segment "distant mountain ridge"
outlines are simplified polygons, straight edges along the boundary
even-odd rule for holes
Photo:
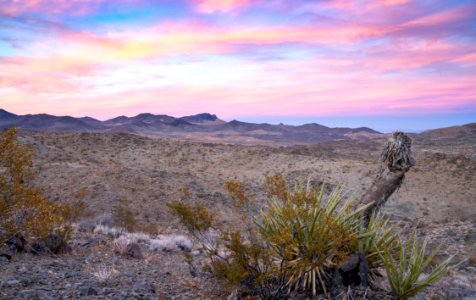
[[[39,114],[17,115],[0,109],[0,128],[16,127],[23,130],[45,132],[125,132],[143,135],[174,137],[185,137],[206,140],[214,140],[256,142],[262,141],[288,143],[314,143],[333,140],[366,139],[380,137],[384,135],[368,127],[352,128],[332,128],[313,123],[296,126],[290,125],[279,125],[250,123],[234,120],[227,122],[220,119],[215,114],[204,113],[178,118],[166,115],[156,115],[149,113],[142,113],[133,117],[119,116],[105,121],[101,121],[90,117],[75,118],[70,116],[57,116],[45,114]]]

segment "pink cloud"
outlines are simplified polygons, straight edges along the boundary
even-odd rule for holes
[[[31,13],[39,13],[43,15],[60,15],[64,14],[72,16],[79,16],[86,15],[99,9],[102,4],[108,4],[108,2],[116,2],[113,4],[122,3],[133,3],[142,2],[146,0],[117,0],[113,1],[101,0],[19,0],[0,0],[0,15],[15,16]]]
[[[47,107],[50,113],[75,115],[80,116],[88,114],[105,119],[126,112],[131,115],[146,111],[158,113],[163,112],[175,115],[193,114],[199,111],[208,111],[219,114],[222,118],[232,118],[249,114],[260,115],[293,116],[350,114],[354,115],[379,114],[398,114],[402,112],[423,111],[430,113],[451,111],[467,105],[474,105],[475,86],[476,76],[447,75],[443,79],[436,76],[424,77],[408,74],[404,76],[390,77],[381,76],[370,69],[362,68],[360,64],[349,59],[333,59],[335,60],[289,61],[280,61],[268,64],[253,71],[254,76],[249,76],[242,82],[231,82],[217,83],[213,76],[208,82],[198,83],[191,76],[188,81],[182,73],[180,77],[182,82],[146,87],[141,87],[141,82],[136,82],[138,87],[116,92],[103,85],[107,89],[99,93],[96,79],[92,77],[86,80],[83,85],[77,78],[93,76],[89,73],[64,78],[32,69],[7,69],[8,73],[14,72],[31,75],[24,77],[18,76],[9,86],[17,90],[0,92],[3,100],[3,108],[19,113],[41,111]],[[122,72],[111,67],[98,76],[108,78]],[[223,67],[223,72],[230,68],[237,72],[236,68],[232,65]],[[138,74],[125,79],[141,80]],[[1,82],[0,86],[5,87],[5,82]],[[14,103],[23,103],[21,107]],[[170,73],[165,71],[164,76]]]
[[[82,0],[78,1],[60,0],[25,0],[21,1],[11,0],[2,0],[0,4],[0,15],[9,15],[13,16],[20,15],[27,13],[38,12],[50,14],[60,14],[66,12],[76,15],[83,15],[93,10],[102,0]]]
[[[216,113],[225,118],[248,115],[251,111],[255,115],[322,115],[383,113],[387,114],[414,111],[443,112],[475,104],[475,75],[452,72],[433,72],[439,65],[469,69],[476,65],[476,43],[455,39],[453,26],[469,21],[474,11],[474,5],[430,14],[419,13],[414,16],[394,17],[393,13],[399,6],[414,5],[411,1],[386,0],[353,2],[347,1],[332,1],[324,2],[338,9],[348,11],[352,18],[314,24],[307,23],[280,25],[252,25],[219,26],[197,21],[175,21],[127,30],[111,29],[93,32],[78,31],[46,21],[38,29],[35,22],[29,25],[40,38],[22,44],[24,54],[0,59],[0,107],[18,113],[45,112],[57,114],[88,115],[105,118],[125,113],[134,114],[146,111],[179,115],[208,111]],[[0,14],[19,15],[28,12],[44,12],[48,14],[85,14],[98,8],[104,0],[65,1],[65,0],[1,1]],[[258,1],[244,0],[240,1],[193,1],[198,12],[205,13],[225,13],[243,9],[255,5]],[[382,12],[377,21],[356,16]],[[287,54],[277,60],[267,57],[268,51]],[[422,75],[414,71],[423,68],[426,73]]]
[[[218,12],[219,13],[225,13],[240,9],[242,9],[254,4],[260,1],[252,0],[191,0],[194,4],[197,11],[201,13],[209,14]]]

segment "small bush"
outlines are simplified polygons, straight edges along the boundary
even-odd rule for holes
[[[156,239],[150,240],[150,250],[155,251],[164,251],[168,252],[181,250],[182,251],[186,251],[188,252],[192,250],[193,244],[190,239],[185,236],[181,235],[161,235]]]
[[[176,245],[172,240],[168,239],[151,239],[150,242],[150,250],[153,251],[160,251],[171,252],[179,249],[177,247]]]
[[[16,129],[9,129],[0,135],[0,245],[7,245],[18,250],[28,250],[41,251],[46,250],[57,253],[65,249],[71,233],[71,223],[74,215],[72,206],[50,201],[45,197],[41,189],[36,187],[31,184],[34,177],[33,164],[33,151],[32,146],[20,144],[17,139]]]
[[[115,209],[114,209],[112,217],[116,226],[123,228],[129,232],[133,232],[134,231],[137,224],[137,219],[136,221],[135,215],[130,208],[130,204],[128,200],[124,199],[123,199]]]
[[[117,237],[121,236],[124,232],[124,229],[120,228],[111,227],[103,225],[99,224],[101,225],[96,225],[96,226],[93,231],[94,233],[98,234],[102,234],[111,236],[116,238]]]
[[[140,242],[148,242],[150,239],[151,238],[149,234],[141,232],[134,232],[132,233],[126,233],[125,235],[130,241],[135,243]]]
[[[174,201],[167,204],[172,213],[178,216],[183,222],[191,232],[203,232],[212,226],[214,220],[214,216],[207,210],[205,206],[197,203],[195,204],[186,204],[181,201]]]
[[[389,252],[384,252],[382,256],[390,286],[391,294],[398,299],[407,299],[416,295],[424,289],[438,281],[450,271],[456,267],[449,265],[454,256],[449,257],[433,269],[428,274],[424,274],[432,262],[433,257],[438,253],[437,249],[428,254],[426,252],[427,241],[425,239],[420,247],[414,232],[406,242],[398,242],[398,250],[396,254]]]
[[[127,256],[128,254],[128,246],[131,242],[131,241],[128,237],[124,236],[120,236],[113,241],[113,244],[114,252],[122,256]]]
[[[148,223],[146,224],[142,223],[138,223],[135,227],[136,231],[143,232],[144,232],[150,235],[156,235],[159,233],[159,229],[157,225]]]
[[[115,275],[117,271],[111,268],[105,267],[106,266],[101,266],[94,272],[92,274],[98,282],[103,283],[105,283],[112,279]]]
[[[174,236],[173,241],[174,239],[175,244],[183,251],[191,251],[193,244],[190,239],[185,236],[181,235],[176,235],[178,236]]]

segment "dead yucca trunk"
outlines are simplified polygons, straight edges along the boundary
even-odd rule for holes
[[[391,195],[400,187],[404,179],[405,174],[415,163],[414,159],[411,156],[411,140],[404,132],[394,132],[387,142],[387,144],[382,153],[381,158],[382,162],[385,163],[386,167],[378,176],[366,192],[361,200],[361,205],[369,205],[364,214],[367,225],[373,212],[377,212],[386,202]]]

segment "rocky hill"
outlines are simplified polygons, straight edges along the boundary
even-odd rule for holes
[[[228,122],[223,121],[213,114],[205,113],[177,118],[166,115],[156,115],[148,113],[143,113],[133,117],[121,116],[104,121],[97,120],[89,117],[76,118],[68,116],[56,116],[44,114],[30,115],[16,115],[0,109],[0,128],[16,127],[24,130],[42,132],[123,132],[149,136],[184,138],[191,140],[206,140],[214,142],[260,144],[274,143],[291,144],[307,144],[333,140],[347,140],[356,139],[360,140],[381,137],[381,133],[366,127],[356,128],[331,128],[314,123],[297,126],[248,123],[235,120]]]

